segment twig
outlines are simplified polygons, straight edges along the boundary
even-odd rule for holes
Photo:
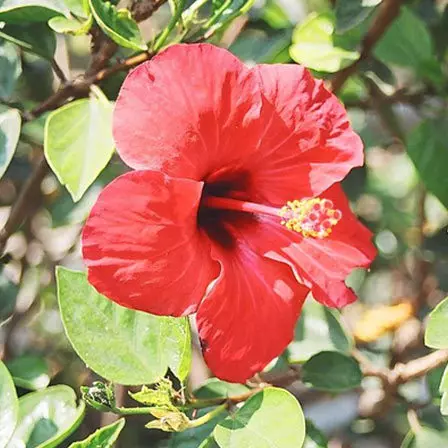
[[[0,233],[0,254],[4,253],[5,246],[8,239],[20,226],[27,217],[29,206],[33,204],[33,196],[39,191],[41,183],[48,171],[48,166],[46,161],[42,154],[31,175],[25,183],[16,201],[12,207],[11,212],[6,223]]]
[[[58,64],[56,60],[53,58],[51,61],[51,65],[54,72],[59,79],[63,84],[67,82],[68,81],[62,69]]]
[[[144,21],[145,20],[154,14],[154,12],[158,10],[167,0],[133,0],[130,5],[130,10],[133,18],[138,22]]]
[[[374,46],[382,36],[394,20],[399,14],[401,5],[404,0],[383,0],[379,12],[374,21],[370,29],[367,33],[363,40],[360,56],[357,60],[347,67],[338,72],[333,78],[330,83],[330,89],[335,93],[337,93],[349,77],[356,72],[359,64],[364,60],[369,57]]]

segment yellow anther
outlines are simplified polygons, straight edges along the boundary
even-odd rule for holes
[[[279,214],[282,219],[281,224],[287,228],[301,234],[305,237],[309,237],[322,239],[330,235],[334,226],[339,222],[342,216],[342,212],[334,207],[333,201],[323,198],[312,198],[308,199],[288,201],[285,206],[280,209]]]

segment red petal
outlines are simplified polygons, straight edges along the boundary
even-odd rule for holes
[[[264,131],[257,158],[251,167],[253,190],[250,196],[256,200],[279,205],[296,198],[315,197],[331,186],[335,182],[340,181],[353,167],[363,165],[363,145],[358,135],[351,129],[345,109],[334,95],[327,90],[321,81],[315,80],[305,68],[298,65],[275,64],[255,66],[264,99],[262,111],[263,127]]]
[[[197,321],[205,359],[209,367],[218,378],[233,382],[243,382],[261,370],[274,358],[284,350],[293,337],[294,327],[302,305],[309,290],[295,280],[291,270],[283,264],[257,255],[240,239],[239,245],[232,250],[220,248],[217,244],[212,251],[212,256],[219,260],[221,267],[221,273],[199,308]]]
[[[113,128],[118,151],[123,160],[130,166],[137,169],[163,170],[167,175],[203,180],[210,174],[228,165],[235,165],[239,160],[255,150],[260,125],[259,118],[261,99],[256,78],[239,60],[226,50],[207,44],[173,45],[146,63],[140,65],[127,77],[121,89],[115,108]]]
[[[268,258],[286,263],[293,269],[298,279],[311,288],[314,298],[328,307],[341,307],[355,301],[356,297],[351,289],[346,286],[344,280],[356,267],[368,267],[376,256],[376,250],[371,241],[371,232],[360,223],[350,210],[348,202],[340,186],[337,184],[322,193],[321,197],[331,199],[335,205],[342,213],[342,217],[329,236],[323,239],[305,238],[281,225],[275,218],[268,218],[263,220],[269,229],[264,228],[263,233],[253,234],[252,243]],[[263,225],[258,227],[263,230]]]
[[[197,230],[197,210],[202,190],[202,183],[190,180],[170,178],[159,172],[145,171],[135,171],[120,176],[104,189],[92,210],[83,231],[82,239],[84,260],[88,268],[89,280],[98,291],[123,306],[155,314],[180,316],[195,312],[209,283],[217,276],[217,263],[211,259],[208,239]]]

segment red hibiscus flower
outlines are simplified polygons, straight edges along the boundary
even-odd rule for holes
[[[137,67],[125,80],[116,104],[113,126],[117,149],[124,162],[135,170],[119,177],[104,189],[94,207],[83,231],[83,254],[91,282],[98,291],[123,306],[160,315],[181,316],[195,313],[206,362],[217,377],[231,381],[245,381],[281,353],[293,337],[294,326],[306,296],[311,291],[315,299],[326,305],[339,307],[355,300],[353,292],[345,286],[344,279],[356,267],[369,266],[375,254],[370,232],[356,220],[338,183],[354,167],[363,164],[362,142],[350,127],[345,110],[336,98],[303,67],[296,65],[261,65],[249,69],[227,51],[207,44],[172,46],[148,62]]]

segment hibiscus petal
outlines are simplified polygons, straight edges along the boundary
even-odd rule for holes
[[[215,171],[236,164],[255,149],[260,123],[261,96],[255,76],[239,60],[226,50],[207,44],[184,45],[180,44],[171,46],[148,62],[140,65],[126,78],[119,95],[114,114],[114,136],[119,154],[130,167],[137,169],[163,170],[167,174],[174,177],[185,177],[202,180]]]
[[[218,274],[218,264],[211,259],[208,239],[197,229],[197,211],[203,183],[190,180],[170,178],[159,172],[145,171],[136,171],[122,175],[107,186],[101,193],[85,225],[82,236],[83,256],[88,269],[90,283],[101,293],[123,306],[155,314],[179,316],[194,313],[209,284]]]
[[[265,226],[258,226],[258,231],[252,233],[251,244],[268,258],[286,263],[292,268],[297,278],[310,288],[315,299],[327,306],[334,307],[342,307],[354,301],[356,297],[352,290],[345,285],[345,278],[356,268],[369,266],[376,255],[376,250],[371,241],[371,232],[359,222],[351,211],[347,200],[340,186],[337,184],[321,194],[323,198],[330,199],[342,213],[342,217],[329,236],[321,239],[303,236],[282,226],[275,218],[263,218]]]
[[[256,159],[252,159],[251,169],[253,190],[251,196],[253,200],[264,201],[278,205],[294,198],[315,197],[331,186],[335,182],[340,181],[352,168],[363,164],[363,145],[358,135],[351,129],[345,109],[336,97],[326,89],[321,81],[315,80],[305,67],[297,65],[274,64],[256,66],[253,70],[257,74],[264,99],[261,117],[264,123],[264,132]],[[291,194],[297,195],[292,198]]]
[[[221,274],[199,307],[197,321],[205,359],[209,367],[218,378],[233,382],[244,382],[265,367],[270,361],[281,353],[292,339],[296,321],[309,289],[298,283],[289,268],[283,264],[258,255],[242,242],[242,235],[238,235],[240,244],[231,250],[215,245],[211,255],[221,263]]]

